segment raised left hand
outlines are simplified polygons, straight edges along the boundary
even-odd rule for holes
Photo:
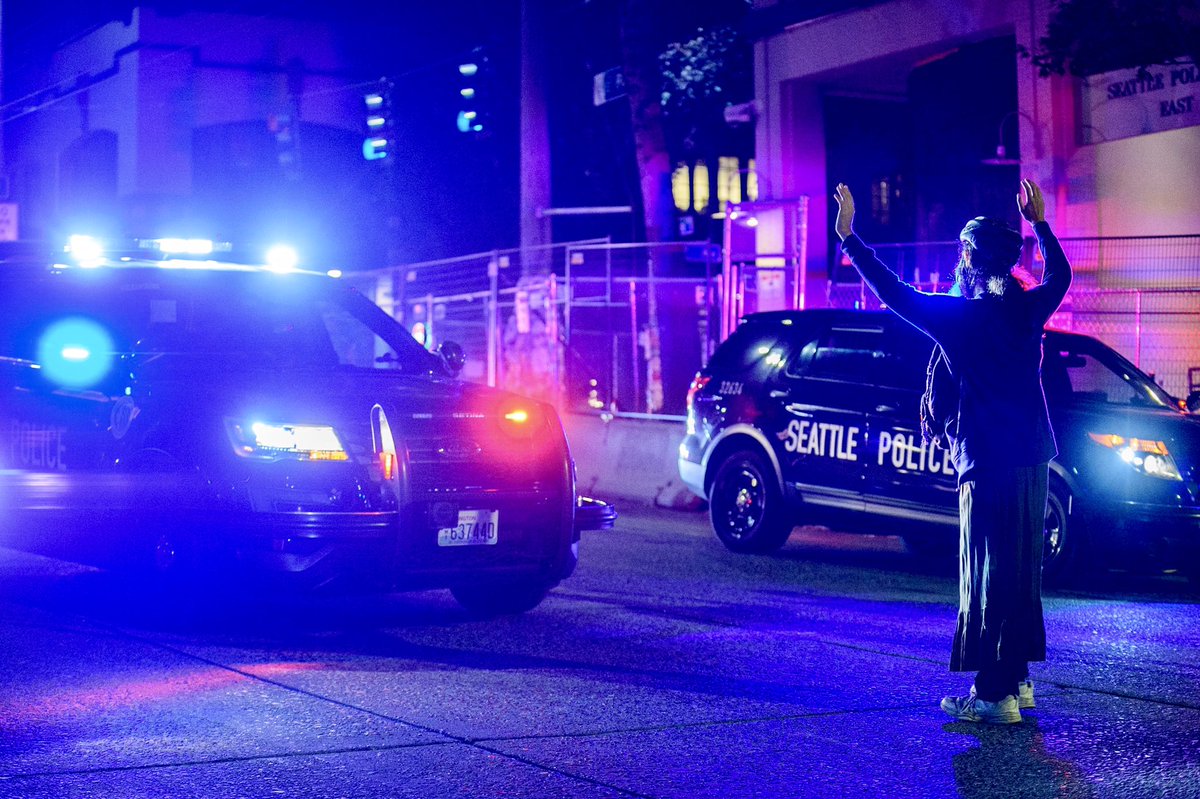
[[[840,239],[844,240],[853,233],[853,222],[855,211],[854,199],[848,187],[843,182],[836,185],[834,197],[838,204],[838,212],[835,224],[835,229]]]

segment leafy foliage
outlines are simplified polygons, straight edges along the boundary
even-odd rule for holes
[[[724,128],[723,109],[730,104],[746,101],[753,96],[752,75],[750,68],[750,45],[734,28],[723,26],[709,29],[697,28],[693,36],[687,40],[670,43],[658,57],[662,81],[661,104],[668,128],[668,137],[687,152],[703,148]]]
[[[1037,52],[1025,52],[1042,76],[1070,74],[1082,77],[1119,69],[1174,63],[1200,57],[1200,0],[1060,0],[1050,18],[1046,36],[1041,38]]]
[[[663,86],[661,102],[666,115],[692,112],[697,105],[717,104],[722,107],[733,100],[726,100],[730,95],[730,89],[740,89],[743,77],[747,72],[746,46],[733,28],[722,27],[714,30],[697,29],[695,36],[687,41],[671,43],[659,57],[662,72]]]

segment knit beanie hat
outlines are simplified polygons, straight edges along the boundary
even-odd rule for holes
[[[978,252],[982,260],[998,269],[1008,270],[1020,260],[1023,242],[1021,234],[999,219],[980,216],[968,222],[960,234],[960,240],[969,244]]]

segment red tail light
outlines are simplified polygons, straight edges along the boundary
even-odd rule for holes
[[[695,394],[712,380],[710,376],[705,376],[698,373],[691,382],[688,389],[686,397],[686,405],[688,410],[692,409]]]
[[[517,438],[532,438],[539,430],[543,421],[536,408],[529,404],[507,406],[500,408],[499,426],[507,435]]]

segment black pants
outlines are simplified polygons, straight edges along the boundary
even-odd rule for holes
[[[1019,683],[1029,678],[1028,661],[998,661],[980,668],[974,680],[974,686],[978,697],[985,700],[995,702],[1009,695],[1017,696],[1019,689]]]
[[[959,487],[960,523],[960,602],[950,669],[954,671],[977,671],[976,692],[983,699],[993,702],[1017,691],[1017,683],[1028,676],[1027,662],[1045,660],[1045,632],[1041,602],[1041,567],[1045,510],[1048,487],[1048,469],[1046,463],[1035,466],[1000,468],[976,468]]]

